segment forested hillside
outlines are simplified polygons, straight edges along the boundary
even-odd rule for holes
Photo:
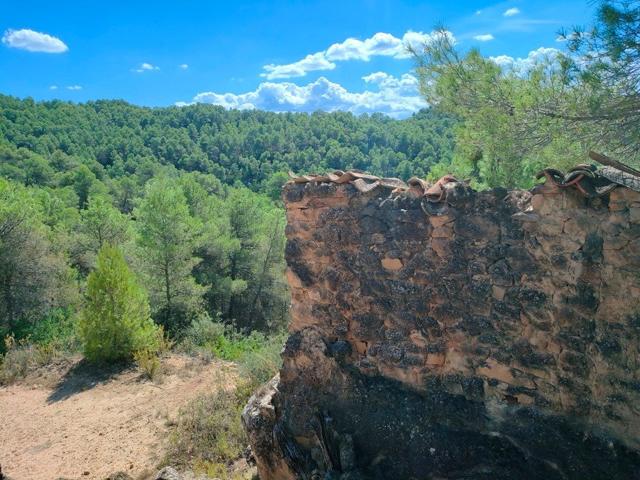
[[[216,319],[243,331],[281,329],[287,317],[288,296],[283,276],[284,218],[278,195],[289,170],[304,172],[357,168],[388,176],[426,175],[431,164],[449,160],[453,147],[453,120],[435,111],[423,111],[402,122],[380,115],[356,117],[349,113],[281,114],[258,111],[230,111],[214,106],[200,105],[153,109],[134,106],[120,101],[100,101],[77,105],[59,101],[39,102],[0,96],[0,333],[44,343],[50,340],[75,342],[76,324],[84,304],[98,309],[108,280],[119,275],[119,285],[132,283],[131,292],[122,291],[121,305],[140,304],[143,312],[147,301],[139,295],[133,276],[143,285],[152,318],[174,338],[181,338],[188,329],[208,330]],[[96,330],[105,312],[84,312],[82,318]],[[87,278],[95,270],[94,284],[102,287],[87,290]],[[106,250],[97,271],[95,262],[101,249]],[[110,334],[98,329],[98,337]],[[84,338],[85,350],[92,339]],[[126,265],[118,258],[122,251]]]
[[[278,172],[357,168],[388,176],[424,175],[432,164],[450,157],[452,149],[452,120],[434,111],[425,110],[406,120],[397,121],[383,115],[357,116],[345,112],[304,114],[225,110],[221,107],[206,105],[153,109],[134,106],[120,101],[99,101],[78,105],[58,101],[38,103],[0,95],[0,142],[4,176],[28,183],[42,184],[51,180],[51,170],[68,172],[80,163],[87,165],[98,178],[137,174],[144,177],[159,165],[172,165],[181,170],[214,174],[222,183],[232,184],[237,180],[257,191],[270,177]],[[30,152],[15,152],[13,147],[26,149]],[[29,173],[20,173],[27,164]]]

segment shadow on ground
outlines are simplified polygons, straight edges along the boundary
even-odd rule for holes
[[[74,395],[91,389],[101,384],[106,383],[116,376],[133,367],[130,363],[121,363],[110,365],[91,364],[85,360],[81,360],[67,371],[60,379],[47,399],[49,404],[68,399]]]

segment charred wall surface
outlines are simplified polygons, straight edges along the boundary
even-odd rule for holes
[[[530,192],[498,190],[477,193],[458,181],[447,184],[436,202],[408,191],[395,192],[383,185],[368,189],[353,183],[312,182],[287,184],[284,193],[288,221],[286,254],[292,297],[292,320],[280,375],[252,398],[243,415],[262,479],[507,479],[640,478],[640,193],[620,186],[602,198],[586,199],[575,189],[561,189],[549,183]]]

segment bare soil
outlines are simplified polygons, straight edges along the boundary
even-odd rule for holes
[[[223,362],[203,363],[188,357],[173,355],[163,360],[163,375],[154,382],[145,379],[135,368],[127,367],[105,371],[87,365],[79,359],[48,367],[31,375],[18,383],[0,388],[0,463],[3,473],[16,480],[91,479],[105,479],[108,475],[122,470],[135,478],[145,478],[153,472],[162,460],[171,428],[175,423],[180,408],[199,394],[233,384],[234,375],[232,364]]]

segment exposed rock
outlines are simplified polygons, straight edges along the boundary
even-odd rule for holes
[[[167,466],[158,472],[154,478],[156,480],[182,480],[183,478],[173,467]]]
[[[7,475],[3,474],[2,467],[1,463],[0,465],[0,480],[10,480],[10,479]]]
[[[436,190],[415,182],[408,190],[360,175],[350,179],[377,182],[376,187],[300,180],[285,187],[288,277],[292,293],[292,319],[280,375],[253,396],[242,414],[262,480],[339,478],[556,479],[627,479],[640,477],[640,193],[619,186],[600,198],[587,199],[577,190],[548,182],[530,192],[497,190],[478,193],[454,179],[441,182]]]
[[[119,471],[108,476],[106,480],[133,480],[133,477],[126,473],[121,471]]]

